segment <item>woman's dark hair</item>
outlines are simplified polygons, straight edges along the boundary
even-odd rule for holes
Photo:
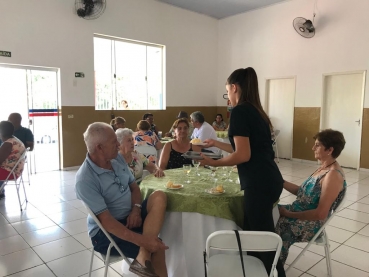
[[[329,149],[331,146],[333,149],[332,156],[333,158],[337,158],[341,153],[344,148],[346,142],[342,133],[338,131],[330,129],[327,129],[317,133],[313,138],[321,143],[325,148],[325,150]]]
[[[153,114],[151,113],[146,113],[145,115],[144,113],[143,120],[146,120],[149,116],[153,116]]]
[[[115,120],[114,124],[125,124],[126,122],[126,120],[122,117],[116,117]]]
[[[217,114],[216,117],[220,116],[223,122],[223,118],[222,114]]]
[[[230,84],[238,85],[241,90],[240,98],[238,104],[250,103],[252,105],[256,108],[264,120],[271,126],[272,126],[271,122],[268,116],[263,109],[260,100],[258,85],[258,80],[257,75],[254,69],[250,67],[243,69],[243,68],[235,70],[227,79],[227,84],[232,85]]]
[[[150,130],[151,126],[150,123],[149,123],[145,120],[140,120],[137,125],[137,129],[142,131],[146,131]]]
[[[187,118],[179,118],[181,119],[177,119],[173,124],[172,128],[175,129],[177,128],[180,123],[184,123],[188,126],[186,127],[189,127],[189,122]]]
[[[13,136],[14,130],[14,126],[11,122],[7,121],[1,121],[0,124],[0,132],[1,136],[6,137],[4,138],[9,138]]]

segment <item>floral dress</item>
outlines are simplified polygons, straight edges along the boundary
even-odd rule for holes
[[[135,178],[137,184],[139,185],[142,180],[143,171],[148,164],[149,164],[149,160],[142,154],[137,152],[138,151],[135,151],[130,154],[132,154],[132,158],[131,162],[127,163],[130,170]],[[123,156],[120,155],[122,154],[119,154],[122,159],[124,160]]]
[[[288,255],[290,246],[297,242],[306,242],[310,241],[323,225],[326,220],[302,220],[294,218],[280,217],[276,226],[276,233],[281,236],[283,243],[280,258],[284,265]],[[310,176],[300,187],[298,191],[296,200],[292,204],[283,206],[288,210],[294,212],[298,212],[316,209],[318,206],[321,194],[321,187],[320,182],[330,170],[316,177]],[[341,202],[346,191],[347,184],[344,179],[343,185],[343,189],[339,194],[336,200],[332,205],[331,210],[335,210]],[[337,170],[340,174],[344,177],[342,173]]]
[[[155,148],[156,144],[160,141],[158,137],[154,132],[149,130],[150,131],[143,132],[145,131],[140,131],[136,132],[133,134],[135,141],[135,146],[143,146],[141,145],[147,146],[151,146]],[[157,163],[157,156],[147,154],[145,155],[147,159],[155,164]]]

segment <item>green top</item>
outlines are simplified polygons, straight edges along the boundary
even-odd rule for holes
[[[157,178],[152,175],[147,176],[140,184],[141,193],[144,200],[146,198],[157,189],[165,192],[168,200],[167,207],[167,211],[174,212],[194,212],[231,220],[241,227],[243,226],[244,211],[244,200],[243,193],[240,189],[240,185],[236,181],[238,178],[238,174],[233,172],[230,174],[233,182],[227,181],[228,177],[222,175],[225,173],[229,174],[230,168],[225,171],[218,168],[216,175],[218,185],[223,185],[225,192],[224,194],[216,195],[209,194],[204,191],[214,186],[214,177],[210,176],[211,170],[200,167],[199,172],[202,176],[196,176],[196,170],[193,166],[189,177],[191,184],[185,184],[187,178],[183,169],[174,169],[165,171],[165,177]],[[167,189],[165,184],[170,180],[177,184],[184,184],[184,188],[176,190]]]
[[[228,136],[228,131],[216,131],[216,134],[218,138],[227,138]]]

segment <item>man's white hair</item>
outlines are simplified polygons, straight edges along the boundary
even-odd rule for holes
[[[88,153],[93,154],[97,145],[105,142],[107,138],[106,133],[107,129],[112,129],[110,125],[106,123],[102,122],[96,122],[89,125],[86,130],[83,134],[84,139],[87,149]]]
[[[120,128],[116,130],[117,139],[120,144],[122,144],[125,137],[126,138],[127,136],[131,136],[132,138],[133,132],[131,129],[127,128]]]

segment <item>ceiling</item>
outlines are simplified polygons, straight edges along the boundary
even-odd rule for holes
[[[287,1],[285,0],[158,0],[158,1],[166,3],[189,10],[210,16],[219,19],[257,9],[271,5],[277,3]]]

